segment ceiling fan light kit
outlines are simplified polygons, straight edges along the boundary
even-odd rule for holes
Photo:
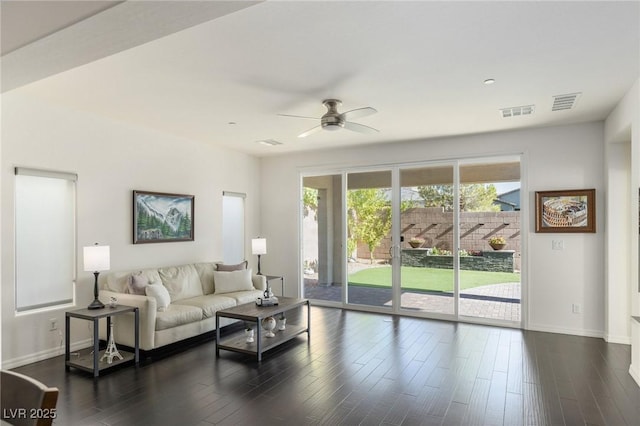
[[[337,109],[342,103],[339,99],[325,99],[322,103],[327,108],[327,112],[320,118],[320,125],[314,127],[297,136],[303,138],[322,130],[327,130],[332,131],[339,130],[343,128],[353,131],[363,133],[375,133],[379,131],[374,128],[360,124],[348,121],[350,119],[363,117],[374,114],[378,111],[371,107],[360,108],[341,113]],[[296,118],[317,119],[317,118],[302,116],[283,114],[279,114],[282,116],[292,117]]]

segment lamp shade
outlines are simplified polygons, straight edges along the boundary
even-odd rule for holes
[[[267,253],[267,249],[266,240],[265,238],[254,238],[256,239],[252,239],[252,254],[257,255],[262,255]]]
[[[96,272],[110,269],[110,246],[104,246],[94,245],[92,246],[88,246],[83,248],[84,271],[91,271]]]

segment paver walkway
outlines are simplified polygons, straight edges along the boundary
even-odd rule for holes
[[[511,321],[520,321],[520,283],[506,283],[482,286],[462,291],[460,299],[460,315],[483,318],[487,318]],[[403,290],[401,296],[401,308],[419,310],[433,313],[454,314],[454,298],[450,295],[432,294],[416,291]],[[350,303],[374,306],[390,306],[392,297],[390,288],[381,288],[357,286],[351,285],[348,289],[348,298]],[[305,279],[305,298],[333,301],[342,301],[342,286],[319,286],[315,284],[315,280]]]

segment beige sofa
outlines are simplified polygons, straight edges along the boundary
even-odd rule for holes
[[[259,275],[251,275],[251,268],[231,271],[216,271],[217,262],[207,262],[152,269],[108,273],[102,283],[99,298],[107,307],[112,297],[116,299],[118,304],[136,306],[140,311],[140,349],[147,351],[215,330],[215,313],[219,310],[254,301],[261,296],[266,288],[265,276]],[[130,347],[134,347],[133,314],[113,316],[115,342]],[[106,325],[104,320],[100,326],[100,339],[106,339]],[[236,321],[221,318],[221,327]]]

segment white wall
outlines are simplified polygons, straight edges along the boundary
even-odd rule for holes
[[[608,210],[612,213],[622,210],[626,213],[620,221],[615,214],[610,214],[607,219],[607,250],[608,254],[607,289],[608,304],[607,319],[607,334],[610,341],[616,341],[616,337],[622,335],[631,337],[632,353],[630,373],[640,385],[640,323],[631,319],[631,316],[640,316],[639,239],[638,231],[639,215],[638,187],[640,189],[640,78],[634,85],[611,113],[605,122],[605,137],[608,163],[607,186],[616,188],[608,199]],[[621,159],[624,154],[627,158]]]
[[[607,163],[607,190],[606,211],[605,274],[606,278],[605,301],[605,340],[616,343],[630,344],[631,325],[630,321],[631,309],[631,288],[630,247],[632,234],[628,228],[631,221],[630,180],[631,160],[630,143],[616,143],[607,145],[606,159]]]
[[[604,149],[603,122],[592,123],[399,143],[368,146],[348,149],[313,152],[262,158],[261,230],[270,243],[270,254],[265,256],[263,269],[272,274],[285,274],[288,295],[300,294],[299,263],[299,173],[303,171],[355,166],[397,163],[480,156],[523,153],[527,174],[523,177],[528,189],[528,205],[534,206],[534,192],[540,190],[596,188],[597,192],[597,234],[534,234],[534,213],[532,208],[524,223],[528,223],[526,233],[528,259],[524,259],[529,269],[524,281],[528,283],[528,328],[531,329],[602,337],[604,330],[604,247],[603,216],[605,198],[603,164]],[[564,239],[564,251],[551,250],[551,239]],[[571,313],[573,303],[581,304],[582,314]],[[318,138],[314,143],[321,145],[322,141]]]
[[[259,193],[255,183],[259,176],[259,160],[251,156],[108,120],[84,113],[51,106],[23,97],[17,91],[2,95],[2,176],[1,221],[2,267],[1,271],[2,359],[4,369],[61,353],[60,336],[48,331],[49,318],[56,318],[62,331],[64,326],[64,310],[17,316],[14,311],[14,231],[13,167],[21,166],[74,172],[78,174],[77,193],[77,244],[79,254],[83,246],[96,242],[111,245],[111,270],[123,270],[222,259],[222,194],[224,190],[246,193],[247,235],[257,235],[259,231]],[[195,195],[195,242],[132,245],[132,193],[133,189]],[[93,298],[93,275],[82,271],[82,254],[77,256],[77,307],[86,307]],[[90,336],[86,321],[78,321],[72,330],[72,342],[82,341]],[[247,258],[254,261],[248,249]]]

